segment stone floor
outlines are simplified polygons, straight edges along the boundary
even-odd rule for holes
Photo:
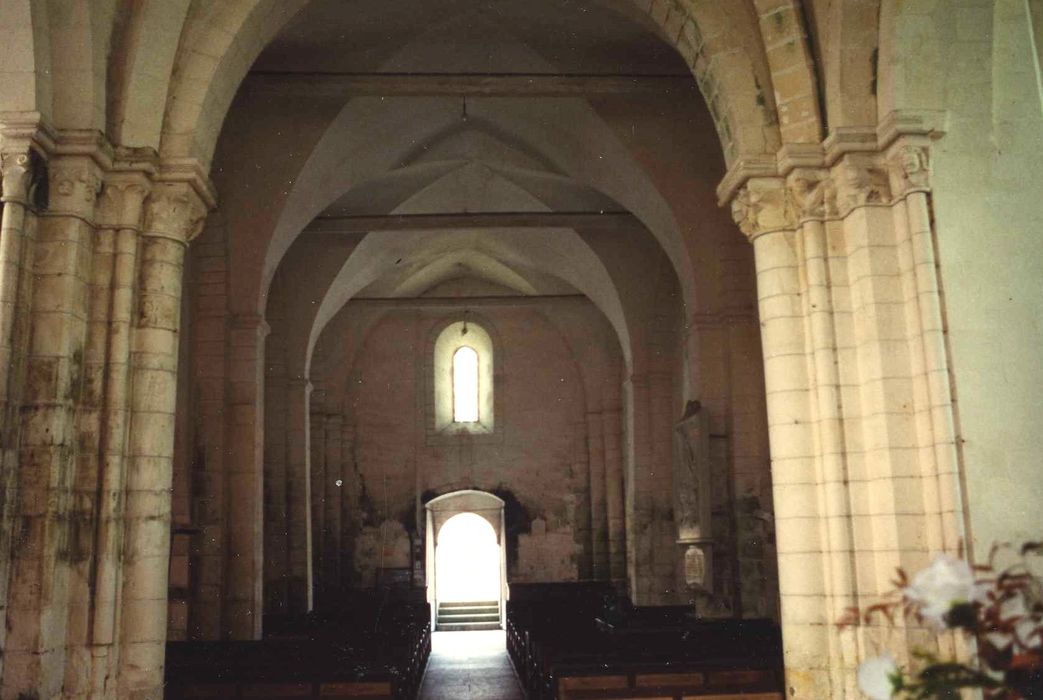
[[[432,650],[420,694],[420,700],[523,700],[524,696],[507,655],[505,647],[505,633],[501,631],[472,631],[468,632],[434,632],[432,643]]]

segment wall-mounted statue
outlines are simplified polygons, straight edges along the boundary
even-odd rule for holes
[[[684,572],[686,585],[703,592],[712,594],[712,553],[709,430],[708,414],[698,401],[689,401],[682,417],[675,427],[674,491],[674,517],[678,532],[677,542],[685,548],[684,559]]]

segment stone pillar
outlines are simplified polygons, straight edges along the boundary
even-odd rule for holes
[[[323,536],[322,560],[325,573],[327,591],[334,594],[344,586],[340,568],[341,559],[340,555],[342,524],[342,500],[344,477],[342,472],[343,464],[342,450],[343,430],[343,417],[339,414],[327,414],[325,418],[325,510]]]
[[[358,475],[355,462],[355,429],[349,414],[343,417],[342,428],[341,451],[342,462],[341,467],[342,478],[340,519],[341,525],[339,554],[342,585],[350,586],[354,585],[354,539],[356,532],[356,523],[359,493]]]
[[[190,551],[191,584],[188,630],[189,639],[218,640],[226,632],[223,620],[226,585],[227,525],[229,491],[226,486],[227,464],[231,458],[228,432],[230,424],[228,366],[230,315],[228,311],[228,283],[227,254],[219,211],[208,216],[204,232],[194,241],[190,250],[195,285],[191,291],[192,313],[191,353],[192,403],[195,448],[190,470],[192,524],[197,531],[191,536]]]
[[[315,603],[322,606],[325,602],[326,571],[322,565],[323,545],[325,528],[326,500],[325,484],[326,478],[325,424],[323,413],[312,410],[309,414],[309,436],[310,470],[309,477],[310,505],[311,565]],[[311,407],[315,406],[317,395],[313,390]]]
[[[288,381],[287,470],[287,490],[289,542],[288,613],[302,613],[311,611],[313,604],[312,544],[311,521],[310,406],[311,383],[306,379],[297,378]]]
[[[896,565],[913,572],[926,564],[932,551],[952,550],[960,537],[955,440],[931,229],[927,211],[927,131],[915,124],[896,123],[876,133],[835,135],[820,148],[783,148],[775,172],[747,177],[732,203],[733,214],[755,248],[766,387],[787,683],[793,698],[858,697],[854,671],[860,659],[886,648],[901,655],[929,640],[920,630],[867,628],[840,633],[833,624],[850,604],[865,605],[890,589]]]
[[[608,545],[608,522],[606,500],[606,478],[604,432],[604,418],[600,410],[586,413],[590,488],[589,498],[590,504],[593,571],[593,579],[610,579],[610,555]]]
[[[229,446],[225,482],[226,488],[233,497],[228,500],[223,619],[223,638],[242,640],[257,639],[261,637],[263,566],[263,475],[262,470],[264,442],[264,346],[269,327],[260,315],[239,316],[233,318],[229,334],[228,398],[229,408],[227,438]]]
[[[624,482],[623,432],[619,376],[614,374],[606,383],[602,409],[605,471],[605,499],[608,540],[609,572],[611,580],[621,585],[626,581],[627,571]]]
[[[576,476],[574,519],[574,527],[573,531],[574,541],[579,547],[576,559],[576,575],[581,580],[593,579],[593,533],[591,527],[592,505],[590,498],[592,485],[591,481],[592,475],[589,462],[589,444],[586,418],[570,421],[571,443],[571,457],[570,472]]]
[[[265,611],[274,614],[282,614],[288,611],[289,544],[288,487],[287,459],[288,455],[288,418],[289,388],[286,376],[285,355],[278,336],[269,335],[267,340],[266,369],[264,479],[265,510],[264,525],[264,587]]]
[[[120,697],[135,700],[159,700],[163,692],[163,662],[166,637],[168,565],[171,519],[171,494],[178,344],[184,255],[188,241],[197,232],[206,208],[189,184],[166,182],[157,184],[149,200],[141,247],[137,310],[131,348],[131,417],[127,453],[127,468],[120,674]]]
[[[76,414],[84,388],[83,366],[88,314],[95,207],[101,183],[99,166],[90,155],[59,157],[50,162],[50,207],[40,224],[33,257],[33,295],[30,317],[30,341],[25,391],[21,409],[21,429],[18,471],[19,535],[13,546],[9,609],[2,697],[31,692],[50,698],[60,693],[65,681],[70,581],[77,563],[92,555],[80,532],[76,494],[77,453]]]
[[[898,203],[895,209],[896,226],[901,244],[899,249],[903,259],[904,299],[917,301],[907,305],[908,324],[920,332],[913,338],[912,360],[916,394],[925,398],[916,417],[917,430],[921,437],[922,450],[931,450],[920,462],[925,466],[925,508],[928,515],[924,534],[927,545],[932,551],[958,551],[960,544],[957,536],[962,528],[959,497],[960,481],[956,430],[942,304],[935,252],[935,238],[931,223],[929,142],[924,136],[908,136],[898,140],[887,153],[893,195]]]
[[[141,172],[110,177],[103,190],[102,224],[95,256],[95,268],[98,292],[96,300],[105,307],[98,321],[106,326],[100,333],[105,342],[98,442],[98,498],[94,532],[93,603],[90,613],[91,693],[103,697],[112,694],[118,660],[119,597],[121,586],[126,443],[128,423],[131,338],[135,315],[139,240],[144,201],[151,184]]]
[[[18,438],[21,426],[18,416],[23,394],[28,337],[28,324],[32,285],[32,251],[36,218],[27,216],[34,173],[42,170],[43,162],[33,154],[28,142],[13,141],[4,133],[0,163],[3,211],[0,223],[0,612],[6,617],[8,610],[8,595],[14,515],[17,499]],[[0,649],[7,649],[7,624],[0,626]],[[4,659],[0,655],[0,673],[4,672]]]
[[[631,599],[635,605],[653,605],[661,588],[656,567],[655,548],[657,529],[655,505],[655,466],[653,462],[652,432],[648,375],[632,374],[624,385],[625,428],[623,432],[625,440],[624,456],[625,470],[627,580]]]

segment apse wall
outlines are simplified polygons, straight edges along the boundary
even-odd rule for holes
[[[344,582],[356,588],[375,585],[379,570],[412,568],[411,547],[422,540],[417,538],[418,511],[429,498],[466,488],[493,492],[508,502],[508,580],[513,582],[568,581],[595,578],[595,549],[600,557],[596,573],[608,578],[608,532],[592,530],[592,522],[608,522],[591,508],[605,509],[604,484],[596,489],[603,497],[592,500],[591,450],[585,383],[619,386],[622,366],[619,350],[610,337],[588,337],[584,344],[572,347],[539,304],[486,309],[468,315],[471,323],[480,325],[493,337],[495,431],[489,434],[438,432],[430,427],[434,391],[430,372],[434,338],[441,328],[461,317],[444,309],[392,309],[369,330],[355,361],[338,367],[326,357],[331,372],[348,371],[342,396],[324,396],[327,414],[338,404],[353,440],[344,454],[345,532],[351,567]],[[598,407],[615,415],[614,426],[600,435],[596,451],[616,455],[608,478],[621,482],[618,390],[614,402]],[[582,302],[591,329],[605,325],[589,302]],[[328,375],[317,380],[318,390],[339,383]],[[595,478],[606,479],[603,469]]]

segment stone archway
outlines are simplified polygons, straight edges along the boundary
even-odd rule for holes
[[[481,517],[489,527],[496,544],[499,570],[496,577],[499,589],[496,593],[500,622],[506,619],[506,602],[509,598],[506,564],[505,509],[506,504],[504,500],[490,493],[476,490],[466,489],[445,494],[432,499],[425,504],[426,517],[425,554],[427,585],[427,598],[432,607],[433,624],[437,615],[441,594],[438,566],[449,562],[439,559],[438,550],[442,542],[440,538],[444,527],[451,521],[462,516]],[[450,594],[451,602],[459,602],[454,595]]]

